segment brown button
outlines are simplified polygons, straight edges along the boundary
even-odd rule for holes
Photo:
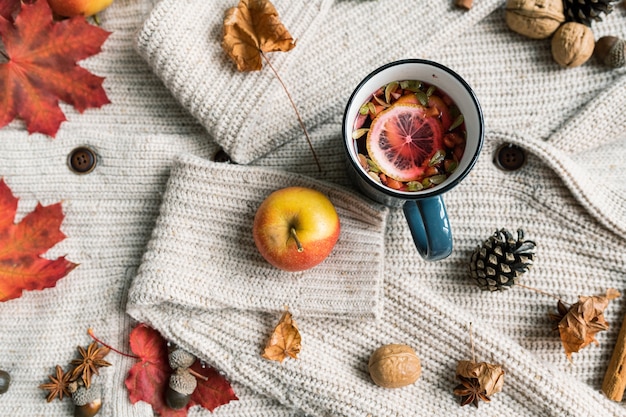
[[[71,152],[68,158],[68,164],[72,171],[79,174],[85,174],[90,172],[94,169],[96,165],[97,159],[96,155],[94,151],[87,147],[78,147]]]
[[[494,158],[494,162],[498,168],[507,171],[517,170],[524,165],[526,158],[524,150],[516,145],[504,143],[496,151]]]

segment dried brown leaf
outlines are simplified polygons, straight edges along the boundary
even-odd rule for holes
[[[254,71],[262,69],[262,52],[269,52],[280,51],[287,52],[295,47],[295,41],[280,20],[276,9],[269,0],[240,0],[238,6],[228,9],[224,18],[222,47],[236,64],[239,71]]]
[[[301,349],[301,337],[298,329],[289,311],[285,311],[282,316],[269,339],[262,355],[265,359],[282,362],[288,356],[297,360],[297,356]]]
[[[489,396],[501,391],[504,383],[504,372],[501,367],[501,366],[484,362],[463,361],[459,361],[456,372],[457,376],[461,376],[470,379],[476,378],[483,394]]]
[[[603,313],[611,300],[618,298],[621,294],[616,289],[608,289],[605,295],[593,296],[583,296],[579,297],[579,301],[571,306],[566,312],[563,304],[559,300],[558,313],[549,315],[553,320],[558,321],[557,327],[567,357],[571,362],[571,355],[592,343],[598,344],[595,335],[599,332],[608,329],[609,325],[605,319]]]

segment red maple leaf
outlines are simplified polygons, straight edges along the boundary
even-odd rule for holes
[[[0,0],[0,16],[4,17],[5,19],[12,20],[12,15],[19,10],[21,2],[20,0]]]
[[[18,201],[4,181],[0,178],[0,302],[20,297],[23,290],[39,290],[56,286],[57,281],[65,276],[78,265],[61,257],[51,261],[40,256],[66,237],[59,229],[64,217],[60,203],[44,206],[38,203],[35,209],[21,220],[18,224],[14,224]]]
[[[102,86],[104,78],[95,76],[75,63],[101,51],[101,46],[111,33],[90,24],[81,16],[54,23],[52,13],[46,0],[38,0],[31,4],[22,3],[20,11],[13,23],[9,18],[0,16],[0,36],[4,44],[6,62],[0,64],[0,128],[6,125],[18,116],[25,121],[29,133],[39,132],[55,137],[61,123],[66,119],[58,104],[60,100],[72,105],[81,113],[88,108],[99,107],[110,102]],[[10,10],[11,5],[9,1],[1,10],[4,15]]]
[[[196,405],[212,411],[219,406],[238,399],[228,381],[223,378],[214,368],[203,368],[198,361],[191,367],[198,373],[206,377],[207,379],[198,379],[198,385],[186,407],[179,410],[170,409],[166,404],[164,396],[172,370],[169,365],[167,343],[165,339],[155,330],[144,324],[140,324],[131,331],[130,338],[130,346],[133,353],[139,357],[140,361],[131,368],[125,381],[131,403],[142,401],[149,403],[155,412],[162,417],[185,417],[189,408]]]

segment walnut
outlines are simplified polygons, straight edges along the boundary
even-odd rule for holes
[[[583,64],[592,56],[595,45],[594,35],[591,29],[583,24],[575,22],[568,22],[560,27],[555,33],[552,39],[551,44],[552,54],[555,61],[561,66],[570,68],[578,66]]]
[[[414,383],[421,376],[421,363],[415,352],[411,347],[401,344],[390,344],[381,346],[372,355],[369,360],[368,366],[371,378],[377,385],[387,388],[397,388],[406,386]]]
[[[565,20],[563,0],[507,0],[505,14],[505,20],[510,29],[525,36],[535,39],[549,38]]]

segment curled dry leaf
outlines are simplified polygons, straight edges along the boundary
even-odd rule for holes
[[[468,378],[476,378],[478,381],[480,386],[487,396],[494,394],[501,391],[504,383],[504,372],[501,367],[501,366],[484,362],[460,361],[457,366],[457,375],[458,375]]]
[[[224,20],[222,47],[236,64],[239,71],[259,71],[262,67],[262,53],[280,51],[287,52],[295,47],[295,41],[281,22],[275,8],[269,0],[241,0],[237,6],[227,10]]]
[[[571,354],[578,351],[592,343],[599,344],[595,337],[598,332],[609,329],[609,325],[606,321],[603,314],[610,300],[620,297],[621,294],[616,289],[608,289],[605,295],[593,296],[583,296],[579,297],[579,301],[568,308],[559,300],[557,306],[557,313],[550,313],[550,318],[559,324],[554,328],[559,331],[561,340],[567,357],[571,362]]]
[[[486,402],[490,402],[489,396],[501,391],[504,383],[504,372],[500,366],[484,362],[464,361],[460,361],[457,366],[456,375],[461,383],[454,388],[454,394],[461,397],[461,406],[472,404],[478,408],[479,400]]]
[[[288,356],[297,360],[297,356],[301,349],[301,337],[298,329],[289,311],[285,311],[274,330],[267,343],[262,356],[269,360],[282,362]]]
[[[453,394],[461,397],[461,406],[472,404],[477,408],[479,404],[479,400],[486,402],[491,402],[489,396],[501,391],[504,383],[504,372],[501,366],[484,362],[475,362],[474,345],[472,335],[472,324],[469,328],[472,353],[472,361],[462,360],[457,365],[456,375],[460,382],[454,389]]]

